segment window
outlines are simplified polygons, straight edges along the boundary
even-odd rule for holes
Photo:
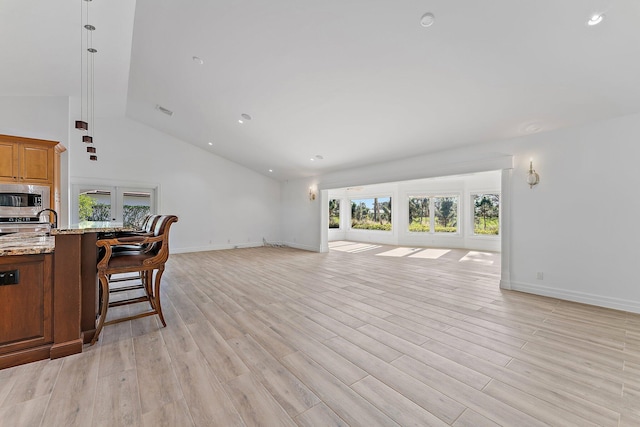
[[[75,184],[73,188],[73,209],[72,222],[77,223],[85,221],[109,221],[122,222],[123,226],[136,228],[140,227],[145,216],[156,211],[155,206],[155,188],[109,187],[111,186]]]
[[[151,196],[150,192],[132,191],[127,192],[123,192],[123,226],[128,227],[141,228],[144,218],[151,213]]]
[[[417,197],[409,196],[409,232],[429,232],[431,228],[430,207],[430,199],[427,197]]]
[[[458,196],[454,195],[448,195],[446,196],[409,196],[409,232],[428,233],[458,233]]]
[[[111,221],[111,193],[107,190],[98,190],[94,189],[80,193],[78,197],[79,209],[79,221]]]
[[[435,229],[435,233],[456,233],[458,230],[457,226],[458,222],[458,196],[439,196],[433,198],[434,205]]]
[[[357,229],[376,230],[391,231],[392,227],[391,220],[391,197],[383,197],[381,198],[357,199],[350,200],[351,204],[351,229]]]
[[[330,199],[329,202],[329,229],[336,229],[340,228],[340,199]]]
[[[500,224],[499,222],[500,200],[500,195],[496,193],[488,193],[484,194],[476,194],[472,195],[472,199],[474,212],[474,235],[499,235]]]

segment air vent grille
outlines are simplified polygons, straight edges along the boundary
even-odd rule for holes
[[[173,111],[170,110],[157,104],[156,107],[157,110],[169,116],[171,116],[173,115]]]

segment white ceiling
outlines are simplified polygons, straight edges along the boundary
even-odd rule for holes
[[[122,114],[279,180],[307,176],[472,144],[524,135],[533,128],[545,131],[640,111],[640,0],[457,0],[414,1],[410,0],[330,0],[302,2],[298,0],[190,0],[92,0],[90,7],[96,31],[96,115]],[[80,91],[80,0],[1,0],[0,95],[78,95]],[[586,20],[595,12],[605,12],[605,19],[599,26],[587,27]],[[432,27],[421,27],[420,16],[431,11],[437,19]],[[155,109],[158,104],[175,112],[171,118]],[[238,124],[241,113],[249,113],[254,120]],[[194,63],[192,56],[203,58],[204,65]],[[316,155],[324,156],[324,160],[309,161]]]

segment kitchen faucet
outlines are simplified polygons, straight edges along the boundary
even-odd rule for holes
[[[57,228],[58,219],[58,215],[56,211],[52,209],[48,208],[44,208],[46,209],[43,209],[36,214],[39,218],[43,212],[47,212],[48,211],[53,213],[54,217],[54,221],[52,225],[52,228]]]

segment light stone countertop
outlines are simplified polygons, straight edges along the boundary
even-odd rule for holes
[[[0,237],[0,256],[30,255],[39,254],[53,253],[55,249],[55,235],[69,235],[91,233],[106,233],[124,231],[135,231],[135,228],[125,227],[121,223],[107,222],[85,222],[72,225],[67,228],[57,229],[51,229],[49,235],[42,232],[29,232],[8,234]]]
[[[23,255],[28,255],[54,253],[55,241],[54,237],[49,236],[45,233],[39,232],[27,232],[23,233],[16,233],[0,236],[0,256]]]
[[[125,231],[135,231],[137,228],[125,227],[121,222],[97,221],[85,221],[77,224],[73,224],[66,228],[61,228],[51,229],[50,233],[52,236],[66,234],[81,234],[95,232],[99,232],[103,233]]]

